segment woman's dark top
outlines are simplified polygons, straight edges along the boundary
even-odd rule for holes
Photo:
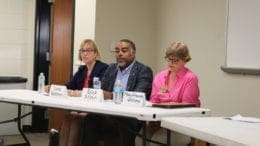
[[[88,71],[88,67],[87,69],[86,65],[83,65],[79,67],[78,70],[74,75],[70,81],[66,85],[68,89],[77,90],[82,90],[83,86],[84,86],[84,82]],[[97,60],[89,77],[89,87],[92,88],[93,86],[93,78],[95,77],[99,77],[100,81],[103,76],[104,73],[108,66],[108,65],[102,62]]]

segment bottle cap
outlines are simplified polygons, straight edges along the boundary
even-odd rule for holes
[[[118,84],[122,84],[121,83],[120,79],[117,79],[116,83]]]
[[[94,76],[93,81],[98,81],[99,79],[99,77],[95,77]]]

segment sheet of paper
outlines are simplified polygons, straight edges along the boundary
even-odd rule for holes
[[[225,118],[228,119],[232,120],[245,122],[256,123],[260,123],[260,118],[252,117],[246,117],[239,114],[234,116]]]

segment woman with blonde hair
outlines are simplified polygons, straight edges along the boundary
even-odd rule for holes
[[[79,66],[78,70],[74,75],[71,80],[67,83],[68,93],[69,96],[81,96],[82,90],[84,88],[93,88],[93,78],[95,77],[102,78],[106,69],[107,69],[108,65],[98,60],[100,57],[100,53],[98,48],[96,44],[93,40],[89,39],[84,39],[86,40],[83,40],[80,46],[78,57],[80,61],[81,61],[85,64],[80,66]],[[87,113],[83,113],[71,112],[71,114],[67,115],[64,121],[63,122],[60,132],[59,142],[59,146],[78,146],[80,142],[80,134],[83,127],[84,119]]]
[[[77,72],[74,75],[67,85],[66,85],[69,90],[70,88],[69,95],[74,96],[79,96],[80,91],[79,93],[77,90],[82,90],[82,88],[92,88],[93,86],[93,78],[96,77],[102,78],[105,71],[108,66],[108,65],[98,60],[100,57],[100,53],[98,48],[96,44],[93,40],[89,39],[84,39],[86,40],[83,40],[80,46],[78,57],[84,64],[79,67]]]
[[[108,66],[107,64],[100,61],[100,53],[98,48],[96,44],[93,40],[89,39],[84,39],[81,43],[78,55],[78,59],[84,63],[84,65],[79,66],[78,70],[77,71],[66,85],[66,86],[68,90],[68,95],[71,96],[81,96],[81,90],[84,88],[93,88],[93,81],[94,77],[98,77],[100,79],[102,78],[104,73]],[[50,87],[50,85],[46,85],[48,86],[45,86],[45,91],[49,93]]]

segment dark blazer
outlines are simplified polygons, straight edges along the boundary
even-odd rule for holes
[[[147,95],[146,96],[147,101],[150,97],[150,95],[152,87],[153,74],[151,69],[147,66],[144,65],[137,61],[135,61],[135,62],[130,72],[130,73],[127,84],[126,91],[136,91],[143,92]],[[107,69],[101,81],[102,83],[102,89],[105,90],[112,92],[116,78],[117,74],[117,64],[111,64]]]
[[[84,82],[88,69],[86,66],[87,65],[81,65],[78,70],[74,75],[70,81],[66,85],[68,89],[77,90],[82,90],[83,86],[84,86]],[[93,78],[96,77],[102,78],[106,69],[107,69],[108,65],[102,62],[97,60],[90,75],[89,83],[89,87],[93,87]]]

